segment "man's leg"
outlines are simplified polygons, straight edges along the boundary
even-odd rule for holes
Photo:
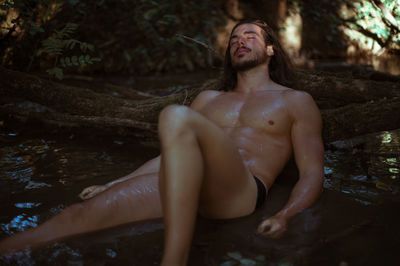
[[[191,241],[194,230],[197,211],[210,218],[233,218],[250,214],[254,209],[256,202],[256,185],[250,173],[244,165],[235,145],[227,135],[216,125],[198,113],[184,106],[169,106],[160,113],[159,124],[159,133],[162,151],[160,174],[160,189],[162,206],[164,215],[165,231],[164,253],[162,265],[186,265],[189,253]]]
[[[157,157],[148,161],[141,166],[133,172],[125,176],[109,182],[104,185],[93,185],[82,190],[82,191],[79,195],[80,199],[86,200],[91,198],[99,194],[112,186],[138,176],[150,174],[157,173],[159,172],[160,162],[160,156],[157,156]]]
[[[154,173],[136,177],[115,185],[104,192],[93,198],[82,203],[75,204],[70,206],[54,217],[37,227],[24,232],[18,233],[0,242],[0,254],[13,250],[17,250],[27,247],[34,247],[38,246],[73,235],[94,231],[127,223],[137,221],[162,217],[158,186],[158,174]]]

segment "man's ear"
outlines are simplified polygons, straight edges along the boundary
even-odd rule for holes
[[[273,45],[267,45],[266,49],[267,47],[267,55],[269,56],[273,56],[274,54],[274,52]]]

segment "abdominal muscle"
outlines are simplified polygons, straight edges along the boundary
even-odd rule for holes
[[[224,127],[223,129],[232,139],[236,145],[245,165],[253,175],[262,180],[265,185],[270,188],[276,178],[282,170],[292,153],[291,146],[290,136],[279,136],[258,131],[258,130],[248,127]]]

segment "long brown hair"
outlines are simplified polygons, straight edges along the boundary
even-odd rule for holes
[[[257,19],[245,19],[238,22],[231,31],[231,35],[238,26],[245,24],[253,24],[258,26],[262,29],[264,40],[266,45],[273,45],[274,54],[271,59],[269,63],[269,74],[271,79],[275,82],[285,86],[293,86],[293,75],[292,64],[289,58],[286,53],[281,46],[277,37],[270,26],[265,22],[261,20]],[[224,65],[223,82],[223,90],[228,91],[232,90],[236,87],[237,81],[237,73],[235,69],[233,69],[231,60],[230,51],[230,41],[226,50]]]

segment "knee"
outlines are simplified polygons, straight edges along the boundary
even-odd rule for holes
[[[162,141],[167,141],[172,138],[182,134],[182,133],[187,132],[190,128],[191,114],[192,110],[188,107],[179,105],[170,105],[163,109],[160,114],[159,118],[158,127],[159,136]]]

